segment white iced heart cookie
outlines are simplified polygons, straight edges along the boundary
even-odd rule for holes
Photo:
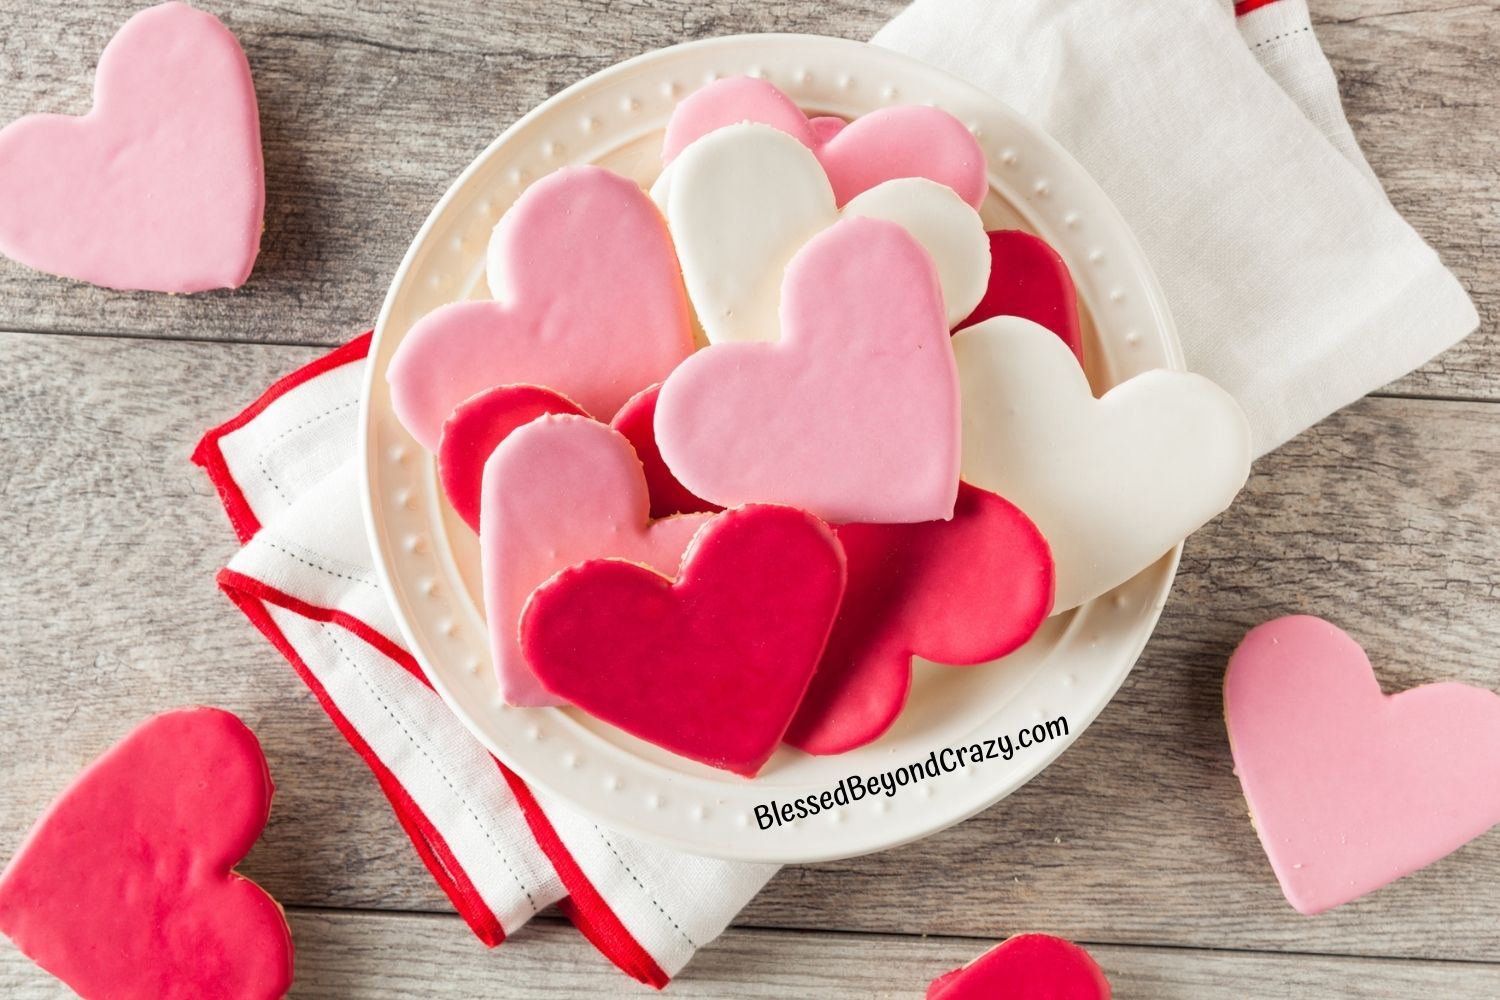
[[[1002,316],[961,331],[953,337],[962,397],[962,479],[1011,500],[1034,521],[1050,544],[1057,569],[1054,614],[1075,607],[1129,580],[1230,504],[1247,479],[1252,454],[1249,424],[1234,399],[1211,381],[1191,373],[1155,370],[1132,377],[1096,399],[1075,357],[1056,335],[1029,320]]]
[[[778,310],[783,273],[789,260],[809,240],[841,218],[829,180],[813,152],[790,135],[764,125],[744,124],[719,129],[693,143],[671,164],[670,183],[660,183],[653,193],[664,204],[690,299],[710,343],[778,340]],[[950,327],[970,314],[985,292],[990,266],[988,243],[980,215],[949,188],[921,177],[888,181],[853,198],[841,214],[876,218],[902,225],[921,243],[936,265]]]

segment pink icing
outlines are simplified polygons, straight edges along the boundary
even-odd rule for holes
[[[408,431],[430,451],[438,448],[441,426],[460,402],[498,384],[527,383],[548,387],[569,397],[587,412],[607,419],[634,393],[664,378],[693,348],[689,311],[675,254],[659,210],[635,183],[596,166],[566,167],[533,184],[504,215],[492,238],[492,259],[499,259],[503,287],[491,287],[496,300],[445,305],[417,322],[400,343],[387,370],[394,410]]]
[[[592,558],[620,557],[672,574],[690,540],[706,519],[706,515],[684,515],[652,522],[648,515],[649,499],[642,467],[626,438],[611,428],[582,416],[554,415],[535,420],[509,434],[484,465],[481,519],[481,550],[484,598],[493,656],[503,697],[509,704],[527,706],[565,704],[540,685],[520,649],[516,627],[531,592],[560,570]]]
[[[830,115],[809,119],[782,91],[766,81],[747,76],[717,80],[686,98],[675,109],[664,136],[663,161],[670,164],[691,142],[721,127],[746,122],[764,124],[790,134],[812,150],[825,168],[839,205],[885,181],[906,177],[924,177],[948,186],[977,209],[988,192],[985,158],[976,139],[961,122],[943,110],[925,106],[896,106],[869,113],[846,125]]]
[[[1384,696],[1366,654],[1354,640],[1332,624],[1312,616],[1288,616],[1251,629],[1231,657],[1224,684],[1225,715],[1234,761],[1260,839],[1288,901],[1302,914],[1315,914],[1352,900],[1440,859],[1500,821],[1500,695],[1449,681]]]
[[[660,390],[655,425],[658,447],[672,473],[691,493],[725,508],[757,500],[802,507],[830,522],[898,523],[946,519],[953,513],[959,470],[959,405],[957,376],[939,283],[931,260],[916,240],[897,224],[860,217],[843,219],[808,242],[787,267],[781,306],[781,341],[724,343],[701,349],[674,371]]]
[[[0,252],[31,267],[107,287],[183,293],[242,285],[250,273],[259,248],[264,209],[264,184],[257,105],[248,63],[234,36],[214,16],[178,3],[168,3],[136,13],[112,38],[99,59],[92,110],[82,117],[47,114],[27,116],[0,130]]]
[[[591,714],[669,751],[746,776],[754,776],[774,752],[818,662],[845,585],[843,552],[827,526],[804,512],[782,506],[752,505],[714,515],[694,538],[675,580],[641,566],[618,559],[597,559],[563,571],[535,591],[521,620],[521,644],[545,687]]]
[[[0,878],[0,928],[23,952],[82,996],[171,1000],[271,1000],[285,995],[292,981],[292,944],[281,909],[260,887],[231,871],[259,836],[269,812],[273,786],[256,736],[233,715],[210,707],[167,712],[147,720],[90,765],[42,816]]]

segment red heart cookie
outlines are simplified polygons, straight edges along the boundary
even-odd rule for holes
[[[659,383],[646,389],[626,402],[616,414],[611,423],[633,446],[644,471],[651,499],[650,517],[661,518],[681,513],[716,512],[724,509],[696,496],[679,482],[663,460],[655,438],[654,423],[657,398],[661,387]]]
[[[515,429],[547,414],[569,414],[588,416],[568,398],[547,388],[532,385],[502,385],[484,391],[460,404],[443,424],[437,457],[440,481],[454,511],[475,531],[479,532],[482,484],[484,465],[497,446]]]
[[[634,182],[596,166],[571,166],[555,171],[530,186],[502,217],[491,237],[487,268],[493,301],[466,301],[443,306],[419,320],[399,343],[387,371],[392,405],[403,426],[430,452],[438,448],[442,424],[462,401],[496,385],[524,383],[550,387],[600,419],[609,419],[630,396],[667,376],[693,349],[690,315],[679,266],[664,220],[653,202]]]
[[[962,482],[952,520],[904,524],[847,524],[835,528],[847,559],[848,587],[816,675],[784,740],[812,754],[838,754],[873,741],[888,729],[904,705],[911,683],[913,655],[944,664],[965,665],[988,662],[1014,651],[1034,634],[1050,613],[1054,590],[1053,565],[1045,538],[1020,510],[997,495]]]
[[[1083,363],[1083,343],[1075,289],[1068,267],[1052,247],[1037,236],[1017,229],[988,232],[991,254],[991,270],[987,290],[976,309],[958,327],[962,329],[998,316],[1018,316],[1032,321],[1056,333],[1079,360]]]
[[[81,117],[48,114],[25,116],[0,131],[0,253],[34,268],[112,288],[184,293],[243,284],[258,254],[263,221],[264,183],[257,104],[247,59],[233,35],[214,16],[179,3],[167,3],[136,13],[111,40],[99,58],[92,111]]]
[[[262,889],[231,870],[257,839],[268,816],[273,786],[256,736],[232,714],[213,708],[188,708],[151,717],[92,763],[43,815],[0,877],[0,928],[27,955],[82,996],[160,1000],[269,1000],[286,995],[292,980],[292,943],[281,909]]]
[[[633,563],[613,559],[593,560],[563,571],[535,591],[523,612],[520,629],[523,653],[542,684],[559,697],[639,738],[708,765],[753,777],[774,752],[814,673],[845,587],[843,551],[829,528],[809,514],[789,507],[752,504],[713,516],[689,545],[676,581]]]
[[[1011,937],[966,965],[933,980],[926,994],[926,1000],[1110,1000],[1112,993],[1108,979],[1086,950],[1070,942],[1046,934],[1029,933]]]

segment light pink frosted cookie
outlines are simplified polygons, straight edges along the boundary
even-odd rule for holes
[[[166,1000],[273,1000],[285,996],[293,977],[293,946],[282,910],[261,888],[232,870],[259,837],[269,814],[273,785],[257,738],[236,716],[215,708],[188,708],[163,713],[144,722],[88,766],[44,813],[0,876],[0,929],[30,958],[82,996]]]
[[[580,415],[543,416],[511,432],[485,463],[480,524],[484,598],[492,652],[503,696],[510,705],[553,705],[563,703],[540,686],[520,651],[517,629],[522,609],[533,590],[561,570],[589,559],[609,557],[625,558],[669,574],[675,573],[681,555],[707,515],[682,515],[651,522],[646,479],[630,443],[616,430]]]
[[[1288,616],[1251,629],[1231,657],[1224,684],[1225,717],[1235,765],[1259,837],[1288,901],[1302,914],[1315,914],[1359,897],[1438,860],[1500,821],[1500,695],[1458,683],[1434,683],[1386,697],[1360,644],[1329,622],[1310,616]]]
[[[492,237],[489,259],[490,289],[496,300],[453,303],[428,314],[408,332],[392,358],[387,374],[395,413],[410,433],[429,450],[437,450],[442,424],[461,402],[495,385],[523,383],[539,385],[561,393],[598,418],[607,420],[631,395],[664,378],[693,348],[690,318],[676,257],[659,210],[635,183],[597,166],[563,167],[532,185],[503,216]]]
[[[893,222],[848,217],[812,239],[788,266],[781,304],[782,339],[774,343],[720,343],[698,351],[671,374],[659,393],[655,421],[658,447],[672,474],[694,495],[724,507],[759,501],[799,506],[832,523],[859,522],[894,523],[946,519],[952,515],[958,484],[958,383],[939,284],[931,259],[913,237]]]
[[[949,187],[974,208],[982,204],[988,188],[984,155],[973,135],[950,113],[928,106],[895,106],[869,113],[846,125],[830,118],[809,119],[784,93],[768,82],[750,76],[717,80],[686,98],[675,108],[664,137],[663,160],[669,165],[694,141],[719,128],[746,122],[763,124],[787,133],[814,151],[826,170],[839,205],[888,180],[909,177],[924,177]]]
[[[257,103],[247,60],[233,35],[211,14],[169,2],[137,13],[116,34],[99,58],[92,111],[82,117],[42,114],[21,118],[0,131],[0,253],[31,267],[107,287],[184,293],[243,284],[258,253],[263,220],[264,184]]]

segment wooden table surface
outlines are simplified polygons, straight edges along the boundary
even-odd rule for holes
[[[642,994],[558,919],[541,918],[493,953],[473,939],[416,859],[374,782],[285,664],[212,585],[235,545],[207,480],[186,460],[193,441],[278,376],[369,325],[407,242],[452,177],[502,128],[557,89],[624,57],[686,39],[742,31],[785,30],[868,37],[902,0],[555,0],[551,4],[367,0],[355,11],[329,0],[210,2],[246,46],[260,98],[269,192],[262,257],[245,289],[188,297],[111,293],[0,263],[0,479],[0,855],[8,858],[37,814],[80,767],[151,711],[201,701],[237,711],[261,735],[280,788],[270,826],[242,869],[287,905],[298,948],[298,997],[557,997]],[[1313,920],[1296,915],[1278,893],[1231,772],[1219,701],[1224,659],[1246,629],[1276,614],[1312,610],[1335,618],[1366,645],[1388,690],[1449,678],[1500,689],[1500,568],[1500,329],[1500,7],[1492,0],[1313,0],[1316,31],[1336,66],[1355,130],[1396,205],[1459,274],[1483,313],[1482,330],[1438,360],[1348,409],[1261,461],[1237,506],[1192,538],[1160,629],[1120,694],[1074,748],[1024,789],[975,819],[917,844],[869,858],[784,869],[720,941],[705,949],[671,989],[681,997],[918,997],[927,981],[1016,930],[1046,930],[1090,944],[1124,998],[1500,997],[1500,832],[1365,899]],[[84,111],[98,52],[133,6],[111,0],[0,0],[0,122],[33,110]],[[7,944],[0,951],[0,995],[27,998],[67,994]]]

